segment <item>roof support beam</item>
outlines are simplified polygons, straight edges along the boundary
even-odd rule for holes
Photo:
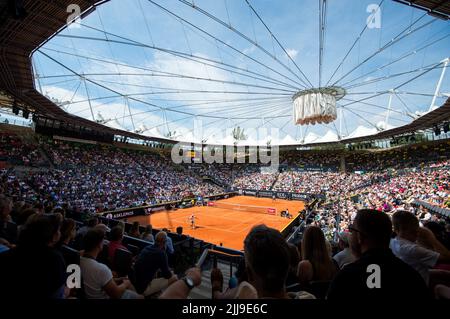
[[[450,57],[442,61],[443,65],[444,63],[443,68],[441,74],[441,75],[437,84],[435,92],[431,103],[429,109],[429,111],[432,111],[435,107],[436,98],[438,97],[442,83],[446,70],[447,67],[450,61]]]

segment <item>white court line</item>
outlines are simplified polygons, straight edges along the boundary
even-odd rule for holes
[[[238,211],[230,209],[220,208],[226,212],[223,212],[219,215],[214,215],[218,219],[222,219],[235,222],[236,224],[232,226],[227,229],[223,228],[219,228],[212,226],[203,226],[197,222],[195,226],[220,231],[236,234],[245,232],[250,227],[254,225],[275,221],[280,222],[281,217],[276,215],[255,213],[251,212],[243,211]],[[189,227],[190,223],[185,220],[190,216],[191,212],[179,212],[186,216],[175,218],[171,216],[173,215],[169,212],[170,219],[174,222],[180,224],[180,223]],[[207,206],[202,206],[203,209],[197,211],[196,214],[202,216],[210,218],[215,214],[210,213],[214,210],[209,210]],[[259,215],[263,215],[265,218],[256,219],[249,215],[244,221],[242,218],[242,213],[248,214]],[[285,225],[281,225],[282,227],[287,226]],[[253,223],[253,225],[248,224]],[[276,225],[277,227],[280,225]]]
[[[221,228],[217,228],[209,225],[205,226],[200,225],[202,224],[196,223],[196,227],[201,227],[205,229],[213,229],[213,230],[229,232],[235,234],[239,232],[235,231],[234,231]],[[172,221],[173,221],[190,226],[191,225],[185,222],[180,221],[177,219],[172,219]]]

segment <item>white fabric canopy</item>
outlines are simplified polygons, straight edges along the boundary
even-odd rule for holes
[[[314,92],[300,95],[296,97],[293,102],[293,115],[295,124],[306,125],[304,124],[329,123],[337,119],[336,103],[336,99],[334,95],[318,92]]]

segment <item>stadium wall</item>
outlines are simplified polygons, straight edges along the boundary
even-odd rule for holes
[[[300,193],[285,192],[277,191],[256,190],[248,189],[243,189],[239,190],[235,188],[234,191],[239,193],[241,195],[270,198],[274,197],[280,199],[296,200],[305,201],[309,201],[315,198],[318,198],[324,200],[327,198],[324,194]]]
[[[442,216],[448,218],[450,218],[450,209],[440,207],[424,201],[419,200],[415,200],[410,204],[417,206],[425,207],[425,208]]]
[[[176,208],[184,208],[191,207],[197,204],[199,198],[193,197],[189,197],[178,201],[166,202],[158,204],[141,206],[122,209],[111,211],[101,212],[97,215],[104,217],[111,219],[118,219],[131,217],[138,216],[149,215],[155,212],[163,210],[170,210]],[[227,193],[219,194],[210,196],[200,197],[202,203],[205,199],[210,200],[215,200],[228,198],[236,195],[236,192],[231,192]]]

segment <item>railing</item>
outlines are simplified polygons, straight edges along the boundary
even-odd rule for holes
[[[18,126],[27,127],[32,127],[32,122],[30,121],[26,121],[15,119],[9,119],[5,118],[5,119],[0,120],[0,124],[5,124]]]
[[[174,255],[168,260],[174,260],[174,270],[177,274],[181,274],[193,265],[198,256],[207,248],[213,247],[213,245],[198,239],[184,235],[175,234],[168,231],[167,236],[171,238],[173,243]],[[123,242],[125,244],[135,246],[141,250],[146,246],[150,245],[153,243],[142,239],[124,235]],[[129,223],[125,223],[116,219],[110,219],[102,216],[98,216],[99,220],[106,225],[111,228],[119,224],[123,225],[125,233],[130,230],[132,225]],[[161,230],[157,229],[153,229],[151,233],[155,236]],[[142,234],[145,228],[141,226],[139,229]]]
[[[289,235],[296,225],[300,225],[300,215],[297,215],[296,217],[292,219],[290,223],[287,225],[280,231],[284,238],[285,236],[285,238]]]
[[[293,200],[308,201],[312,198],[318,198],[325,199],[326,196],[324,194],[310,193],[296,193],[280,191],[262,190],[247,189],[243,189],[233,188],[234,191],[239,193],[239,194],[248,196],[265,197],[270,198],[275,197],[281,199],[288,199]]]
[[[98,213],[99,216],[104,216],[111,219],[132,217],[142,215],[148,215],[154,212],[166,209],[173,207],[178,207],[184,203],[190,202],[194,199],[194,206],[197,202],[197,198],[193,197],[194,198],[186,198],[181,200],[166,202],[150,205],[146,205],[135,207],[126,208]],[[234,192],[225,193],[214,195],[204,196],[203,199],[214,200],[228,198],[237,194]],[[187,205],[183,207],[188,207]]]
[[[318,201],[314,201],[311,205],[310,209],[307,210],[307,213],[302,220],[297,228],[291,234],[286,240],[289,243],[295,243],[297,239],[297,238],[301,236],[306,226],[306,222],[310,216],[313,211],[314,211],[315,207],[318,203]],[[300,220],[300,216],[298,216],[299,218]]]
[[[212,267],[217,268],[218,261],[221,261],[223,263],[229,263],[230,271],[229,276],[232,277],[233,273],[233,266],[237,267],[241,261],[244,257],[243,253],[238,251],[234,251],[229,249],[220,248],[216,246],[209,249],[205,249],[202,253],[196,264],[196,266],[204,270],[210,266],[211,259],[212,257]]]
[[[425,201],[418,200],[414,200],[412,203],[413,205],[418,206],[424,207],[432,212],[436,213],[444,217],[449,218],[450,218],[450,209],[440,207],[432,204]]]

